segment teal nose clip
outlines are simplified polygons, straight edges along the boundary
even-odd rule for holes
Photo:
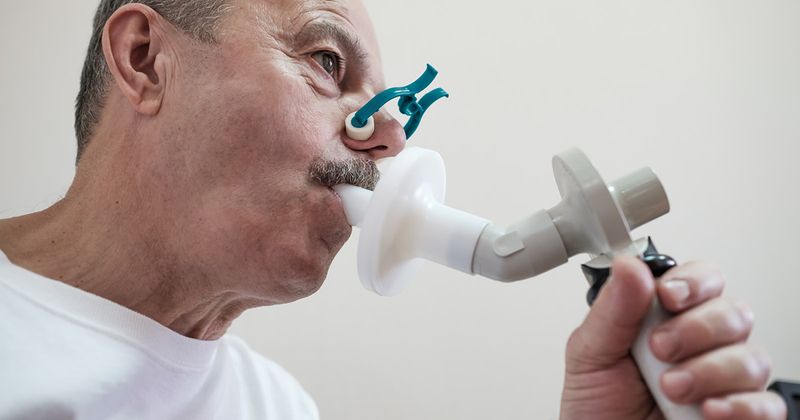
[[[424,73],[416,80],[407,86],[390,88],[378,94],[357,111],[347,123],[358,130],[375,123],[370,118],[388,102],[399,97],[398,107],[401,113],[410,117],[404,128],[406,140],[410,139],[419,126],[422,118],[430,106],[438,100],[450,95],[440,87],[429,92],[417,101],[416,95],[429,86],[438,75],[438,71],[429,63]]]

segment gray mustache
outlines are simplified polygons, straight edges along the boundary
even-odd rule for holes
[[[311,179],[325,186],[330,187],[341,184],[349,184],[373,191],[380,178],[380,173],[374,161],[368,159],[356,158],[341,160],[328,160],[320,158],[314,161],[310,168],[310,175]]]

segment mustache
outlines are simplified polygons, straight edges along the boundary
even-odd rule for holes
[[[325,186],[330,187],[342,184],[349,184],[373,191],[380,178],[380,173],[374,161],[364,158],[355,158],[334,160],[328,159],[318,158],[310,165],[309,174],[311,179]]]

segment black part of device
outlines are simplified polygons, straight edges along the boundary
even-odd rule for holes
[[[778,393],[784,400],[787,406],[787,420],[800,420],[800,383],[796,383],[781,381],[776,381],[767,388],[771,391]]]
[[[642,260],[647,264],[651,272],[655,278],[659,278],[670,269],[677,266],[677,262],[672,258],[663,254],[659,254],[651,238],[648,237],[648,245],[643,254]],[[590,288],[587,293],[587,303],[591,306],[599,294],[602,288],[611,274],[611,267],[595,267],[584,264],[581,268],[590,285]]]

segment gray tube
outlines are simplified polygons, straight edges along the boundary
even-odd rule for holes
[[[536,276],[567,262],[568,256],[559,233],[547,212],[542,210],[504,230],[493,224],[488,225],[483,231],[477,244],[473,261],[473,273],[496,280],[506,282],[516,281]]]

